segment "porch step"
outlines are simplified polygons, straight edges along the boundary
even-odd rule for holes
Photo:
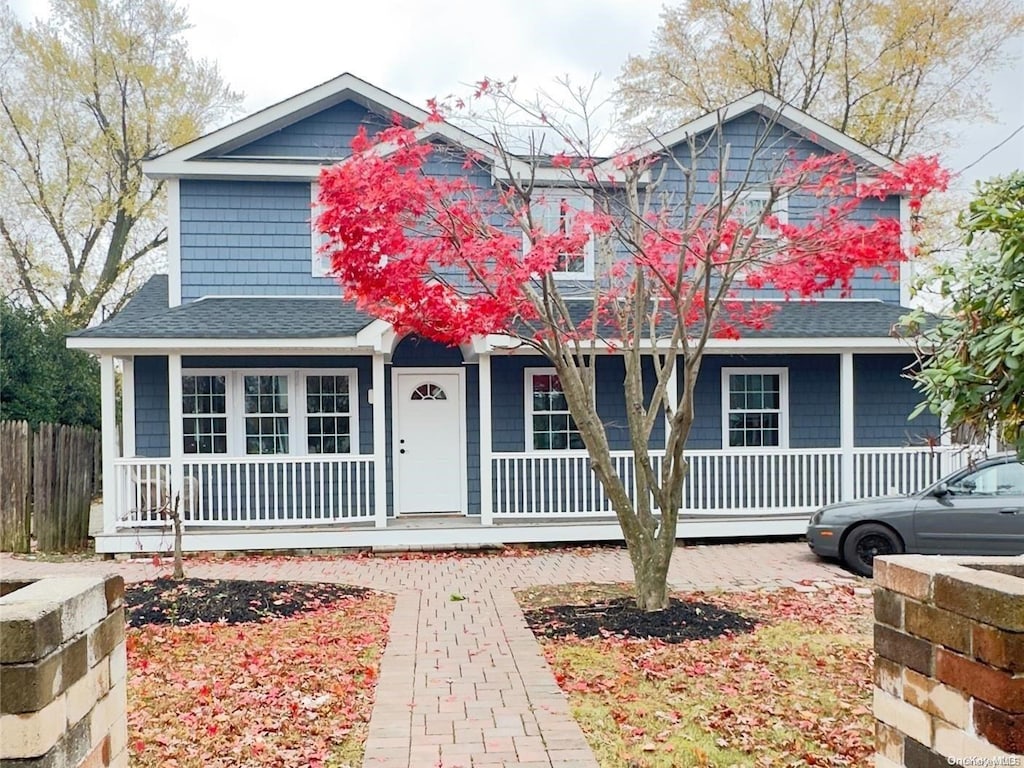
[[[395,556],[411,552],[443,552],[455,550],[460,551],[489,552],[503,551],[507,545],[500,543],[461,543],[452,545],[437,544],[407,545],[378,545],[370,547],[370,552],[376,556]]]

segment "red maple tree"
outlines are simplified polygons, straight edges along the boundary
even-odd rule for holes
[[[898,220],[857,214],[865,201],[904,193],[916,211],[924,194],[945,184],[946,175],[933,158],[913,158],[864,179],[857,161],[845,155],[777,153],[770,117],[746,164],[736,165],[721,122],[678,148],[653,145],[599,159],[545,109],[516,100],[504,86],[484,82],[476,93],[512,103],[547,133],[562,139],[566,149],[542,159],[511,151],[508,131],[492,131],[492,147],[456,150],[436,137],[443,118],[436,108],[420,126],[396,125],[370,137],[362,130],[352,143],[353,156],[321,173],[318,227],[327,237],[326,249],[346,297],[403,333],[414,333],[452,346],[493,333],[540,352],[553,364],[595,473],[614,506],[632,558],[639,606],[652,611],[665,607],[667,569],[674,546],[686,467],[684,448],[693,421],[694,387],[708,340],[766,327],[775,304],[740,299],[740,291],[771,289],[788,298],[808,300],[833,288],[848,296],[854,276],[866,269],[895,278],[905,257]],[[609,350],[624,356],[626,409],[635,469],[628,481],[618,475],[594,396],[594,357]],[[657,419],[668,418],[664,459],[653,461],[648,443]],[[814,200],[810,212],[791,221],[781,214],[782,199]],[[644,388],[643,360],[653,369],[653,397]],[[498,179],[492,186],[478,182],[481,169]]]

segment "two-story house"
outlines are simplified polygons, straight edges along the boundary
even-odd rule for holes
[[[457,348],[397,335],[389,325],[346,304],[321,255],[310,211],[320,168],[344,160],[359,126],[378,131],[398,115],[418,124],[427,113],[347,73],[149,161],[144,170],[167,186],[168,274],[154,276],[119,315],[70,337],[68,346],[93,352],[102,361],[104,528],[96,543],[102,553],[166,548],[166,522],[157,511],[172,495],[181,494],[186,550],[317,548],[620,539],[622,534],[577,437],[551,366],[526,348],[509,349],[488,338]],[[914,356],[890,330],[904,312],[908,275],[864,275],[855,279],[850,297],[782,302],[766,329],[734,339],[712,339],[697,385],[696,421],[686,448],[691,461],[679,534],[688,537],[802,534],[809,510],[832,501],[924,486],[949,466],[938,445],[939,423],[927,415],[907,421],[919,398],[902,373]],[[794,108],[757,93],[663,136],[651,151],[670,151],[724,121],[722,131],[738,158],[769,130],[773,151],[845,152],[868,171],[892,162]],[[628,469],[621,358],[609,353],[597,359],[596,399],[618,462]],[[875,202],[866,215],[910,220],[906,201],[897,196]],[[479,147],[479,140],[444,122],[437,132],[449,144]],[[813,201],[791,201],[786,212],[792,221],[813,210]],[[482,185],[501,184],[499,169],[488,170],[472,169]],[[115,360],[122,368],[120,416],[117,409]],[[585,258],[573,268],[586,276]]]

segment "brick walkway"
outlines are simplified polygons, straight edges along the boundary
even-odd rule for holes
[[[365,586],[397,594],[387,649],[383,657],[364,764],[376,768],[469,768],[473,766],[519,766],[523,768],[596,768],[597,764],[524,619],[512,592],[513,587],[581,581],[631,581],[631,569],[625,550],[609,548],[579,551],[557,551],[522,557],[484,557],[430,560],[383,558],[292,559],[185,563],[189,577],[324,581]],[[778,587],[851,578],[838,567],[816,560],[802,543],[714,544],[683,549],[675,554],[668,580],[677,589]],[[158,571],[149,561],[126,562],[42,563],[2,556],[0,562],[3,577],[118,571],[130,582],[154,577]]]

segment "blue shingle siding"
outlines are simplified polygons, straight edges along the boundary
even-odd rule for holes
[[[526,431],[525,368],[551,368],[550,362],[539,356],[493,356],[492,361],[492,444],[494,452],[521,452],[526,450]],[[631,446],[625,414],[624,378],[625,366],[622,357],[601,355],[597,358],[596,395],[598,413],[604,424],[611,450],[629,450]],[[664,419],[657,419],[649,444],[656,449],[664,446]],[[654,389],[653,370],[645,360],[645,390],[649,398]]]
[[[397,367],[460,367],[464,364],[461,350],[457,347],[449,347],[415,336],[406,336],[395,348],[392,355],[392,366]]]
[[[341,291],[334,278],[312,277],[311,188],[310,183],[290,182],[182,180],[180,184],[182,299],[188,301],[211,295],[316,295],[341,297]]]
[[[479,369],[477,365],[466,365],[466,416],[468,507],[468,513],[474,515],[480,515],[481,490],[480,479],[480,445],[479,390]]]
[[[143,457],[158,458],[170,456],[168,388],[168,365],[166,356],[135,356],[134,361],[135,415],[136,427],[136,454]]]
[[[723,127],[723,140],[729,147],[726,185],[734,188],[742,184],[749,166],[750,170],[749,185],[767,182],[779,162],[799,162],[814,154],[827,154],[827,150],[777,124],[768,129],[766,118],[752,111],[729,121]],[[899,283],[882,270],[860,271],[852,282],[853,298],[871,298],[898,303],[900,296]],[[708,203],[713,191],[708,180],[710,173],[718,170],[716,138],[696,162],[697,172],[695,203]],[[899,219],[899,198],[892,197],[885,199],[864,201],[852,220],[867,224],[879,217]],[[788,221],[793,224],[808,223],[822,202],[811,193],[792,194],[788,200]],[[665,175],[664,188],[676,195],[676,204],[686,188],[681,170],[670,163]],[[689,144],[681,144],[672,149],[673,155],[686,168],[693,164]],[[741,295],[755,295],[767,298],[778,298],[780,293],[773,291],[741,291]],[[761,137],[766,137],[760,151],[760,159],[751,163],[751,157]],[[830,298],[839,297],[839,290],[833,290],[824,295]],[[697,138],[697,146],[707,139],[708,133]],[[651,174],[657,178],[658,170],[653,169]]]
[[[910,380],[904,377],[905,369],[915,361],[911,355],[865,355],[854,356],[856,417],[855,430],[855,445],[859,447],[874,447],[920,445],[939,438],[940,428],[939,417],[926,412],[911,421],[907,418],[922,399]]]
[[[795,448],[839,447],[840,440],[839,357],[835,355],[760,355],[738,356],[708,355],[704,359],[695,389],[695,408],[694,423],[686,446],[693,450],[717,450],[722,448],[722,385],[721,372],[723,367],[788,367],[789,409],[789,447]]]
[[[351,154],[351,142],[360,126],[365,126],[370,136],[389,125],[390,121],[352,102],[343,102],[294,123],[275,132],[228,152],[222,156],[235,158],[248,156],[289,158],[294,157],[336,158],[345,157]]]

